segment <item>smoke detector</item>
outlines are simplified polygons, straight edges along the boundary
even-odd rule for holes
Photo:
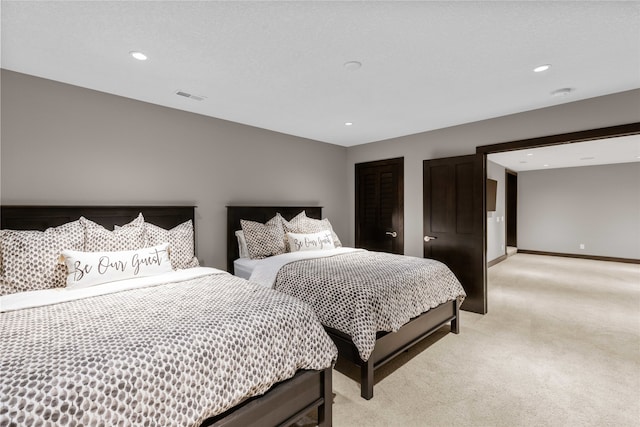
[[[201,96],[195,95],[182,91],[175,91],[176,95],[192,99],[198,101],[202,101],[207,98],[205,96]]]
[[[560,88],[562,89],[553,90],[555,91],[551,92],[551,96],[556,97],[565,97],[570,95],[574,90],[573,88]]]

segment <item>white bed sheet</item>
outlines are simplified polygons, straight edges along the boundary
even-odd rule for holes
[[[239,258],[234,261],[234,275],[248,280],[250,277],[253,271],[256,267],[262,260],[261,259]]]
[[[250,281],[267,287],[272,288],[278,273],[281,267],[289,263],[300,260],[329,257],[353,252],[364,251],[364,249],[360,249],[345,247],[334,248],[334,249],[310,251],[306,251],[290,252],[262,259],[253,267],[251,275],[249,279]]]
[[[181,269],[154,276],[136,278],[106,283],[81,289],[58,288],[16,293],[0,296],[0,312],[4,312],[55,304],[101,295],[133,289],[183,281],[213,274],[229,274],[226,272],[218,269],[206,267],[197,267],[186,269]]]

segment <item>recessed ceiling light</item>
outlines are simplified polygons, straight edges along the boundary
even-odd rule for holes
[[[354,71],[362,67],[362,63],[358,61],[349,61],[343,64],[345,68],[349,70]]]
[[[527,156],[533,156],[533,153],[528,153]]]
[[[549,166],[549,164],[545,164],[542,166],[547,167]]]
[[[569,88],[561,88],[551,92],[551,95],[554,97],[565,97],[571,94],[574,90],[575,89]]]
[[[551,68],[551,64],[542,64],[544,65],[537,66],[537,67],[532,70],[537,73],[546,71]]]
[[[345,122],[345,126],[351,126],[354,124],[351,122]]]
[[[141,52],[135,51],[128,52],[133,58],[143,61],[147,59],[147,56]]]

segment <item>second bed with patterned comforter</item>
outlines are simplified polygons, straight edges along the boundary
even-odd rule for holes
[[[457,300],[461,303],[466,295],[460,283],[448,267],[442,263],[434,260],[347,248],[337,248],[331,250],[308,252],[292,252],[264,259],[254,269],[251,280],[296,297],[312,306],[323,325],[336,329],[350,336],[357,348],[362,359],[366,361],[374,350],[377,331],[394,332],[415,317],[448,301]]]

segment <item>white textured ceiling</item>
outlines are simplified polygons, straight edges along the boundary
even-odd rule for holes
[[[640,87],[640,2],[546,1],[468,1],[246,2],[131,1],[35,2],[1,0],[1,64],[3,68],[157,104],[343,146],[366,143],[632,89]],[[550,97],[551,91],[567,87],[575,89],[569,97]],[[132,50],[143,51],[150,59],[140,63],[127,54]],[[201,102],[175,95],[178,90],[205,97]],[[531,69],[546,62],[553,65],[548,72],[535,74]],[[363,66],[355,71],[343,67],[347,61],[360,61]]]
[[[640,134],[628,136],[576,143],[562,144],[553,146],[489,154],[488,159],[513,171],[518,172],[533,170],[562,168],[636,162],[640,162]]]

